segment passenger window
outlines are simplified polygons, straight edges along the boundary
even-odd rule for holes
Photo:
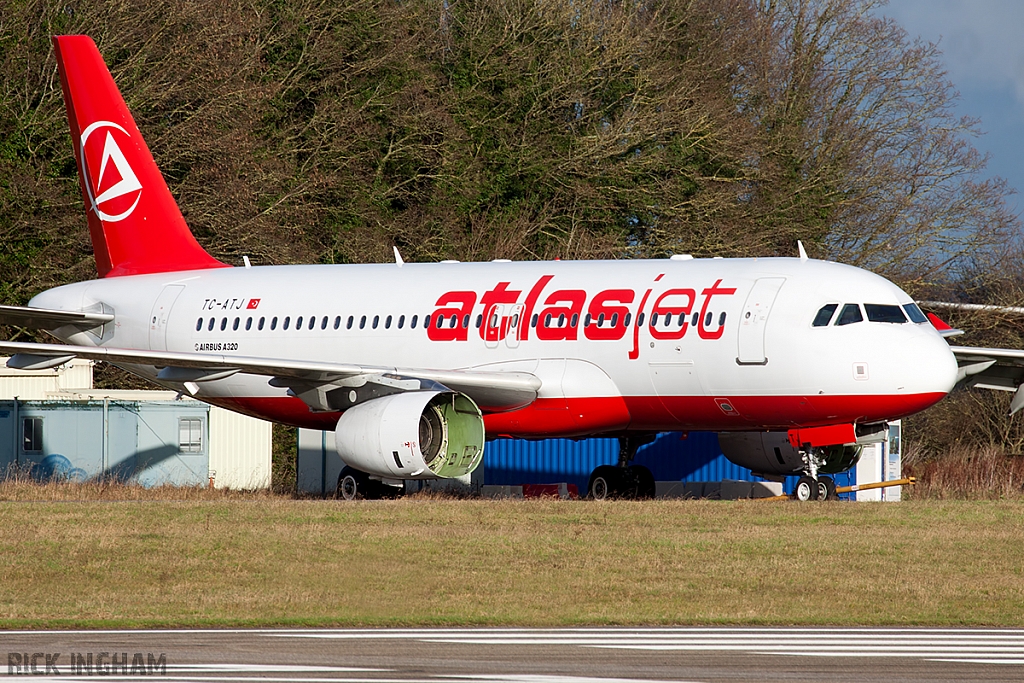
[[[215,321],[215,320],[212,316],[209,320],[208,327],[208,331],[212,331],[214,329]]]
[[[618,313],[613,313],[610,322],[611,327],[617,327],[618,321]]]
[[[289,329],[290,321],[290,316],[286,316],[284,319],[283,324],[283,330],[287,330]],[[301,316],[299,320],[301,321]]]
[[[711,324],[713,317],[713,316],[712,312],[708,312],[705,317],[705,328],[709,328]]]
[[[605,315],[606,314],[602,313],[598,316],[597,324],[599,327],[604,325]]]
[[[924,323],[928,321],[927,317],[925,315],[917,305],[916,303],[905,304],[904,307],[911,321],[915,323]]]
[[[418,319],[418,315],[413,315],[411,319],[410,326],[410,327],[414,329],[416,327]]]
[[[467,329],[469,328],[470,320],[470,315],[467,314],[463,316],[462,327]]]
[[[533,314],[531,322],[531,327],[536,328],[538,323],[538,314]]]
[[[377,329],[377,328],[379,324],[379,315],[375,315],[373,320],[372,327],[373,329]]]
[[[440,315],[439,314],[436,318],[436,323],[435,321],[436,327],[437,329],[441,329],[444,321],[444,317]]]
[[[322,318],[321,325],[321,329],[324,330],[327,328],[328,322],[328,318],[329,317],[325,316]]]
[[[631,320],[631,313],[627,312],[624,319],[623,326],[625,327],[629,327]]]
[[[724,326],[726,318],[726,312],[723,311],[720,315],[719,318],[719,327]]]
[[[589,327],[592,323],[592,315],[589,313],[585,316],[584,327]]]
[[[354,323],[354,316],[350,315],[347,320],[346,327],[346,329],[351,329]]]
[[[431,315],[425,315],[423,321],[423,327],[424,329],[429,328],[431,319]]]
[[[299,316],[296,320],[295,330],[301,330],[303,321],[303,316]],[[288,328],[289,321],[286,316],[284,329]]]
[[[812,323],[812,326],[817,327],[828,326],[839,304],[832,303],[834,304],[827,304],[819,309]]]
[[[551,328],[552,316],[551,314],[546,314],[544,322],[544,326],[547,328]]]
[[[637,323],[636,323],[638,327],[642,327],[644,323],[645,317],[645,313],[641,311],[638,315],[637,319]]]
[[[261,331],[263,330],[265,322],[265,317],[261,317],[258,322],[257,328]]]
[[[227,322],[227,318],[225,317],[226,318],[222,318],[220,328],[221,332],[226,330]]]
[[[334,322],[333,328],[337,331],[340,327],[341,321],[341,316],[336,316]]]
[[[840,326],[856,323],[863,321],[863,317],[860,308],[857,304],[845,304],[839,315],[835,325]]]
[[[360,319],[359,325],[359,329],[364,329],[366,324],[367,317],[364,314]]]
[[[666,328],[670,326],[672,317],[672,313],[667,313],[665,316],[664,324]]]
[[[385,329],[390,329],[390,328],[392,321],[392,315],[388,315],[385,320]]]
[[[699,314],[698,312],[694,312],[692,318],[691,325],[693,326],[697,326],[698,324],[699,318]]]
[[[899,306],[895,305],[865,304],[864,307],[869,321],[876,322],[905,324],[908,320]]]
[[[197,321],[196,328],[196,332],[201,331],[203,323],[203,318],[199,318]]]
[[[247,331],[251,330],[253,319],[252,317],[248,317],[246,323],[245,327],[246,331]]]
[[[577,313],[573,313],[573,314],[570,320],[570,327],[572,328],[576,328],[579,320],[579,316]]]
[[[271,321],[270,330],[275,330],[277,326],[278,320],[279,319],[275,316],[274,316]]]
[[[476,317],[475,327],[479,329],[481,327],[482,323],[482,314],[478,314],[477,319]]]
[[[236,317],[233,322],[233,323],[232,327],[233,331],[237,331],[240,323],[240,318]]]
[[[400,315],[398,321],[398,329],[402,329],[404,326],[405,321],[405,317],[404,315]]]

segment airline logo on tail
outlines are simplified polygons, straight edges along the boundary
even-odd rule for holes
[[[82,132],[80,143],[80,156],[83,162],[86,189],[92,209],[100,219],[106,222],[119,222],[131,215],[140,202],[143,187],[114,137],[117,132],[130,145],[131,139],[127,131],[118,124],[108,121],[95,121]],[[95,161],[98,157],[99,172],[94,176]]]

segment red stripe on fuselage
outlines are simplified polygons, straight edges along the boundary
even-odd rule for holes
[[[723,396],[659,397],[653,396],[552,398],[538,399],[525,408],[504,413],[486,414],[484,418],[487,435],[532,438],[575,437],[625,431],[745,431],[820,426],[845,423],[869,423],[896,419],[916,413],[936,403],[946,395],[942,391],[908,395],[810,396]],[[305,428],[333,430],[341,413],[314,413],[297,397],[219,397],[208,401],[216,405],[252,416]],[[724,401],[734,410],[727,414],[721,406]]]

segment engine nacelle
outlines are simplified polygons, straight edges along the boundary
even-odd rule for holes
[[[787,432],[723,432],[718,435],[720,448],[725,456],[734,463],[750,469],[757,474],[785,475],[802,474],[803,462],[800,454],[790,443]],[[825,447],[823,455],[824,463],[817,470],[822,473],[833,474],[844,472],[855,466],[862,452],[862,445],[839,445]]]
[[[481,412],[472,399],[461,393],[442,391],[410,391],[377,398],[348,408],[338,421],[335,432],[336,449],[342,460],[352,467],[370,474],[392,479],[426,479],[459,477],[472,472],[483,460],[484,426]]]

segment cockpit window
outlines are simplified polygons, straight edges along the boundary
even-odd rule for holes
[[[906,323],[907,319],[903,311],[899,306],[895,305],[865,304],[864,307],[869,321],[875,322],[892,323]]]
[[[813,321],[812,326],[817,327],[827,326],[831,320],[839,304],[832,303],[834,304],[828,304],[819,309]]]
[[[911,321],[915,323],[924,323],[929,321],[916,303],[905,304],[903,307]]]
[[[841,311],[835,324],[841,326],[860,322],[864,320],[859,305],[855,304],[846,304]]]

